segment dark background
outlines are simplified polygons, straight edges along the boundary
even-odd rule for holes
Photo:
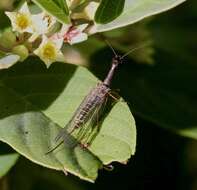
[[[2,186],[8,185],[7,189],[14,190],[42,190],[46,189],[50,190],[55,189],[60,190],[73,189],[121,189],[128,190],[132,189],[141,190],[151,189],[154,190],[158,189],[163,190],[197,190],[197,141],[191,139],[183,136],[179,136],[174,126],[182,127],[179,124],[184,123],[183,127],[187,127],[188,120],[192,125],[196,123],[196,115],[186,117],[173,107],[165,107],[163,100],[157,101],[157,105],[150,106],[147,102],[146,97],[146,91],[140,93],[140,89],[130,88],[131,94],[128,90],[126,83],[136,85],[131,78],[126,78],[125,72],[131,70],[139,75],[144,73],[154,67],[146,64],[142,64],[138,63],[137,59],[130,57],[125,60],[125,64],[120,67],[113,84],[114,89],[118,87],[121,95],[130,103],[136,120],[137,128],[137,147],[135,156],[132,157],[127,165],[123,165],[114,163],[114,171],[107,171],[103,170],[99,172],[99,176],[94,185],[83,181],[71,175],[65,177],[63,173],[44,168],[32,163],[21,156],[19,160],[9,173],[0,182]],[[182,79],[172,86],[173,89],[180,85],[180,90],[185,79],[182,64],[194,65],[192,68],[196,68],[197,64],[196,60],[197,56],[197,0],[188,0],[187,2],[167,12],[155,16],[147,21],[142,21],[146,23],[146,29],[149,33],[149,38],[153,41],[154,53],[152,58],[156,67],[164,67],[179,63],[181,67],[174,68]],[[98,77],[102,79],[109,65],[112,54],[108,47],[106,47],[89,56],[91,63],[89,66],[90,70]],[[194,70],[193,77],[190,82],[183,85],[182,93],[186,96],[190,93],[191,97],[195,99],[197,94],[195,90],[196,86],[196,77],[197,71]],[[160,91],[159,86],[164,86],[174,82],[170,80],[166,74],[166,80],[159,78],[160,74],[155,73],[156,77],[151,80],[159,88],[155,91]],[[151,116],[146,118],[146,114],[140,114],[140,110],[143,104],[149,105],[141,110]],[[11,152],[7,146],[2,144],[2,152]],[[134,100],[138,94],[141,99],[141,104]],[[105,37],[110,35],[114,32],[103,34]],[[124,28],[114,31],[129,30]],[[155,107],[161,108],[156,111]],[[94,36],[90,38],[96,38],[99,36]],[[157,114],[162,116],[157,118]],[[156,68],[152,74],[157,71]],[[192,89],[190,92],[187,88]],[[146,58],[144,62],[148,62]],[[197,109],[195,107],[190,109]]]

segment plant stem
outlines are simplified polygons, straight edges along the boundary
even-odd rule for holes
[[[1,45],[0,46],[0,51],[7,53],[12,51],[11,50],[10,48],[6,48]]]

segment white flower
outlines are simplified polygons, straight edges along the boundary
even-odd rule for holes
[[[78,43],[84,41],[88,39],[88,35],[82,31],[87,27],[88,24],[84,24],[77,26],[67,25],[63,25],[61,30],[60,32],[53,35],[52,38],[54,39],[63,38],[65,43],[68,43],[72,45],[73,44]]]
[[[50,39],[43,35],[41,44],[40,45],[33,53],[40,57],[41,61],[42,59],[48,68],[53,62],[58,61],[63,61],[64,59],[64,57],[61,51],[61,49],[63,42],[63,38],[57,39]]]
[[[48,13],[43,12],[35,15],[32,15],[32,20],[34,28],[34,34],[30,37],[29,41],[32,42],[39,36],[45,34],[49,32],[50,28],[54,25],[56,21],[55,17],[52,16],[47,14]]]
[[[6,15],[10,18],[13,30],[14,31],[16,31],[20,33],[26,32],[33,33],[33,27],[31,14],[28,7],[26,1],[21,8],[16,12],[5,12]]]
[[[13,30],[14,31],[16,31],[20,33],[28,32],[34,34],[30,37],[29,41],[32,42],[39,36],[45,34],[49,32],[50,28],[54,25],[56,21],[55,17],[51,16],[44,12],[38,14],[32,15],[29,10],[27,3],[24,3],[20,10],[16,12],[5,12],[6,15],[10,18]]]

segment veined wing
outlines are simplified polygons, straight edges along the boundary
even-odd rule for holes
[[[97,87],[93,88],[85,98],[75,112],[71,119],[68,123],[59,133],[56,137],[55,139],[55,143],[57,144],[54,148],[49,151],[50,152],[54,150],[64,142],[67,146],[68,145],[72,147],[75,146],[79,143],[88,135],[84,135],[88,133],[90,133],[91,135],[92,128],[95,124],[95,121],[98,121],[99,116],[98,115],[102,107],[105,102],[109,88],[100,83]],[[74,144],[73,142],[73,136],[76,140]]]
[[[86,123],[84,123],[80,130],[76,131],[75,135],[78,142],[79,142],[85,147],[89,146],[99,131],[99,127],[100,119],[107,101],[107,97],[106,97],[96,106],[95,106],[94,110],[88,119]]]
[[[85,118],[81,124],[76,127],[76,119],[80,114],[81,110],[86,106],[87,102],[88,96],[86,96],[80,105],[75,112],[71,119],[66,125],[63,129],[60,130],[58,134],[55,138],[55,140],[54,140],[56,145],[50,150],[45,154],[47,154],[52,152],[62,144],[64,143],[64,144],[70,148],[74,147],[79,143],[82,138],[80,138],[82,130],[84,134],[85,131],[87,131],[83,128],[87,122],[88,122],[93,118],[92,123],[91,121],[92,125],[94,122],[93,122],[98,109],[99,106],[100,108],[100,104],[95,104],[92,108],[87,114],[86,118]],[[76,133],[77,133],[76,135],[74,134],[75,137],[73,137],[73,133],[76,129],[77,130]]]
[[[68,132],[68,128],[73,129],[75,124],[74,120],[76,116],[80,110],[76,110],[76,111],[72,118],[66,126],[62,129],[60,131],[56,137],[55,139],[55,143],[56,145],[50,150],[45,154],[47,154],[51,153],[61,145],[64,143],[68,148],[73,148],[80,143],[81,144],[85,146],[83,147],[90,145],[93,140],[97,134],[99,130],[99,124],[100,114],[102,114],[102,110],[103,111],[107,101],[107,97],[105,98],[99,103],[101,104],[97,104],[89,115],[84,123],[83,122],[79,129],[76,130],[75,134],[72,134]]]

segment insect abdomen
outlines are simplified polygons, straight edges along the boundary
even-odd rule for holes
[[[76,112],[74,117],[72,119],[72,128],[70,131],[69,129],[67,130],[71,133],[76,129],[82,127],[91,117],[94,112],[97,108],[98,106],[102,104],[106,97],[108,92],[110,89],[103,84],[104,83],[99,83],[84,99]]]
[[[77,116],[76,114],[76,118],[75,122],[76,120],[75,124],[79,126],[85,122],[87,121],[85,120],[87,120],[89,116],[92,112],[98,103],[100,99],[100,97],[96,96],[98,97],[94,97],[92,100],[92,98],[87,101],[88,102],[84,105],[85,106],[81,108],[81,110]]]

